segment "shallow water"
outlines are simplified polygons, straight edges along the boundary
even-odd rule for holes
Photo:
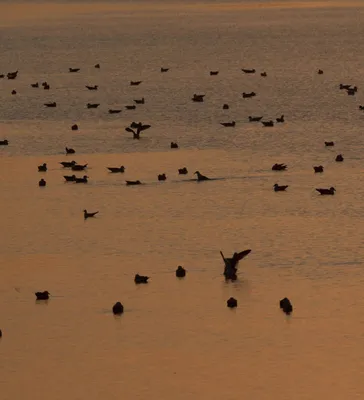
[[[163,3],[120,3],[16,4],[1,1],[0,24],[0,73],[20,69],[17,80],[0,79],[0,139],[7,138],[11,145],[0,148],[2,229],[1,234],[0,328],[4,332],[0,344],[0,399],[94,399],[105,398],[158,399],[237,398],[282,399],[362,398],[364,390],[363,368],[363,237],[362,132],[364,117],[358,109],[362,96],[360,84],[363,71],[363,8],[357,3],[319,2],[261,2],[193,4]],[[253,252],[240,263],[239,281],[227,284],[221,275],[223,267],[219,249],[227,256],[250,247]],[[65,183],[62,176],[72,174],[58,162],[74,159],[88,165],[89,184]],[[123,129],[135,120],[153,125],[137,142]],[[248,115],[263,115],[265,119],[274,119],[284,113],[287,122],[268,128],[248,121]],[[286,296],[292,300],[295,312],[288,318],[279,310],[278,301]],[[359,92],[353,97],[338,89],[339,82],[359,85]],[[49,290],[53,297],[47,302],[35,303],[34,291]],[[125,314],[115,318],[110,309],[117,300],[125,304]],[[336,186],[336,196],[319,196],[314,188]],[[133,281],[135,273],[150,275],[150,284],[136,286]],[[52,90],[32,89],[29,83],[48,80]],[[147,102],[131,112],[123,108],[142,96]],[[179,264],[188,270],[185,280],[177,280],[173,273]],[[205,182],[192,181],[195,170],[215,179]],[[105,167],[125,165],[125,174],[110,174]],[[225,304],[230,295],[238,299],[238,309],[228,310]],[[191,103],[193,93],[206,93],[205,103]],[[271,187],[276,183],[289,185],[286,193],[275,193]],[[286,172],[270,171],[273,163],[287,163]],[[84,222],[82,209],[100,213]],[[241,92],[257,91],[257,97],[243,100]],[[141,180],[144,185],[127,187],[124,180]],[[312,166],[323,164],[325,173],[314,175]],[[98,110],[85,109],[86,102],[100,102]],[[76,148],[76,155],[64,156],[64,146]],[[219,123],[236,120],[236,128],[223,128]],[[257,68],[257,75],[243,74],[240,68]],[[49,171],[39,174],[36,166],[46,162]],[[108,115],[107,109],[122,107],[122,114]],[[46,109],[42,104],[56,100],[58,108]],[[167,173],[167,182],[157,182],[158,173]],[[344,163],[334,163],[337,153],[344,153]],[[190,174],[178,176],[177,169],[186,166]],[[97,92],[87,91],[85,85],[99,84]],[[324,140],[335,140],[335,148],[325,148]],[[177,141],[181,149],[169,150],[170,141]],[[81,67],[80,73],[68,74],[68,67]],[[44,189],[37,186],[41,176],[48,182]],[[129,86],[130,80],[143,80],[141,86]],[[71,124],[79,123],[80,131],[70,131]],[[160,73],[161,66],[171,68],[165,75]],[[217,76],[209,76],[209,70],[220,70]],[[259,76],[260,71],[267,71],[267,79]],[[230,104],[230,110],[221,110],[224,103]],[[99,61],[101,70],[92,68]]]

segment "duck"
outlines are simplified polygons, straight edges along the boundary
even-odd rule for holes
[[[274,191],[276,192],[281,191],[285,191],[288,187],[288,185],[283,185],[281,186],[276,183],[276,184],[273,185]]]
[[[39,83],[37,82],[30,85],[32,86],[30,87],[35,88],[39,88]]]
[[[161,67],[160,72],[163,73],[170,71],[169,70],[169,68],[165,68]]]
[[[9,145],[9,143],[7,139],[3,139],[5,140],[0,140],[0,144],[1,146],[5,146]]]
[[[354,88],[351,88],[347,89],[347,94],[353,96],[354,96],[357,91],[355,86]]]
[[[319,69],[318,72],[319,75],[322,75],[323,74],[323,70]]]
[[[188,171],[186,167],[185,167],[178,169],[178,173],[181,175],[185,175],[188,174]]]
[[[276,122],[278,123],[282,123],[285,122],[284,115],[281,115],[281,117],[276,118]]]
[[[176,277],[181,278],[185,277],[186,275],[186,271],[182,266],[178,266],[178,267],[175,272]]]
[[[66,154],[75,154],[75,150],[72,148],[65,147]]]
[[[141,84],[143,82],[141,81],[130,81],[130,85],[133,86],[137,86]]]
[[[260,117],[256,116],[250,116],[248,118],[250,123],[251,122],[259,122],[261,121],[263,117],[261,115]]]
[[[148,283],[148,281],[149,277],[147,276],[142,276],[138,274],[136,274],[134,280],[135,283],[138,284],[144,284]]]
[[[350,89],[351,85],[349,84],[340,84],[339,87],[340,90],[346,90]]]
[[[233,122],[227,122],[221,123],[219,124],[225,127],[235,127],[236,123],[235,121],[231,121]]]
[[[14,95],[18,94],[17,93],[16,90],[12,90],[11,94]]]
[[[363,105],[359,105],[359,110],[364,110],[364,106]]]
[[[98,63],[94,65],[94,68],[99,69],[100,69],[100,64]]]
[[[83,177],[79,178],[75,177],[74,180],[75,183],[88,183],[88,176],[84,175]]]
[[[250,73],[254,73],[257,71],[254,69],[242,69],[244,68],[240,69],[245,73],[248,73],[246,74]]]
[[[87,103],[86,107],[89,109],[93,109],[98,108],[100,104],[98,103]]]
[[[211,179],[203,175],[198,171],[195,171],[194,175],[195,173],[197,176],[197,181],[204,181],[209,180]]]
[[[85,169],[85,167],[86,169],[88,164],[83,165],[75,164],[71,166],[71,169],[74,171],[80,171]]]
[[[116,302],[112,308],[112,311],[114,315],[119,315],[123,313],[124,312],[124,308],[122,304],[119,302],[117,302],[117,304]]]
[[[7,77],[9,80],[13,80],[16,79],[16,78],[18,74],[18,70],[14,72],[11,72],[7,73]]]
[[[315,190],[321,194],[319,195],[334,195],[336,191],[337,190],[333,187],[328,188],[330,189],[324,188],[316,188]]]
[[[228,110],[229,109],[229,105],[227,104],[223,104],[223,108],[222,106],[223,110]]]
[[[170,148],[173,149],[178,149],[179,147],[177,143],[175,142],[171,142],[170,144]]]
[[[293,309],[293,307],[289,299],[285,297],[285,298],[281,299],[279,304],[282,311],[288,315],[290,315],[292,313]]]
[[[50,102],[48,103],[44,103],[44,107],[45,106],[49,108],[54,108],[58,105],[57,104],[56,102]]]
[[[77,161],[72,160],[74,161],[69,161],[71,162],[65,161],[59,163],[65,168],[70,168],[78,163],[75,162]]]
[[[72,73],[79,72],[80,70],[80,68],[69,68],[69,72]]]
[[[267,73],[265,72],[263,72],[259,75],[261,75],[261,77],[267,77]]]
[[[323,173],[324,171],[324,167],[321,165],[317,166],[314,166],[313,168],[315,173]]]
[[[83,210],[84,215],[84,219],[95,217],[95,214],[96,216],[99,212],[100,211],[93,212],[89,213],[91,212],[87,212],[86,208],[85,210]]]
[[[112,173],[124,173],[125,171],[125,167],[123,166],[119,166],[121,167],[107,167],[108,170]]]
[[[192,101],[197,102],[204,102],[204,98],[205,96],[204,94],[200,95],[202,94],[194,94],[192,98]]]
[[[161,174],[159,174],[158,177],[158,181],[165,181],[167,178],[165,173]]]
[[[43,165],[38,166],[38,171],[41,172],[46,172],[47,170],[47,164],[45,163],[41,164]]]
[[[270,121],[261,121],[264,127],[273,127],[274,125],[274,124],[273,120],[268,120]]]
[[[76,180],[76,176],[74,175],[70,175],[72,176],[64,176],[66,182],[72,182]]]
[[[324,142],[326,147],[330,147],[334,146],[334,142],[332,141],[326,141]]]
[[[230,308],[236,308],[238,303],[236,299],[232,297],[230,297],[227,301],[227,307]]]
[[[224,270],[223,274],[224,274],[226,280],[230,280],[235,281],[237,278],[237,273],[238,265],[239,261],[246,257],[251,251],[251,249],[248,249],[238,253],[236,251],[231,258],[225,258],[221,250],[220,254],[224,262]]]
[[[121,112],[123,110],[119,109],[110,109],[108,110],[109,114],[117,114]]]
[[[71,130],[73,131],[77,131],[79,128],[77,124],[75,124],[71,126]]]
[[[48,300],[49,298],[50,293],[48,291],[45,291],[41,292],[35,292],[36,299],[39,300]]]
[[[94,90],[94,91],[98,90],[98,85],[91,86],[87,85],[85,87],[89,90]]]
[[[140,185],[141,183],[141,181],[137,180],[135,181],[126,181],[126,185]]]
[[[139,123],[140,124],[133,123],[130,125],[131,126],[124,129],[128,132],[134,133],[133,134],[133,139],[140,139],[140,133],[150,128],[151,126],[151,125]],[[134,128],[134,129],[131,128],[135,127]],[[136,129],[136,131],[133,130]]]
[[[256,96],[256,93],[254,92],[247,93],[243,92],[242,95],[243,98],[251,98]]]
[[[135,110],[136,108],[136,106],[134,105],[128,105],[124,107],[128,110]]]
[[[46,90],[50,90],[50,85],[47,83],[46,82],[43,86],[43,89]]]
[[[4,74],[0,74],[0,79],[2,79],[6,76]]]
[[[133,101],[137,104],[145,104],[145,100],[143,96],[141,99],[136,99]]]
[[[272,170],[277,171],[282,171],[287,169],[287,165],[282,163],[280,164],[276,163],[272,166]]]
[[[218,75],[219,71],[210,71],[210,76],[214,76]]]
[[[39,184],[38,182],[39,187],[45,187],[46,185],[46,181],[42,178],[39,182]]]
[[[338,154],[335,159],[336,162],[343,162],[344,160],[343,156],[341,155],[343,154]]]

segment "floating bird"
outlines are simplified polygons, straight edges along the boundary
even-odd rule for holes
[[[219,71],[210,71],[210,75],[213,76],[214,76],[218,75]]]
[[[273,187],[275,192],[281,191],[285,191],[288,187],[288,185],[284,185],[280,186],[276,183]]]
[[[181,175],[185,175],[189,172],[188,171],[186,167],[182,167],[184,168],[178,169],[179,174]]]
[[[88,183],[88,176],[85,175],[81,178],[77,178],[77,176],[74,180],[75,183]]]
[[[329,189],[323,188],[316,188],[315,190],[321,194],[322,195],[334,195],[336,190],[334,187],[330,187]]]
[[[81,71],[80,70],[80,68],[69,68],[69,72],[73,73]]]
[[[238,303],[236,299],[232,297],[230,297],[227,301],[227,307],[230,308],[236,308]]]
[[[136,108],[136,106],[134,105],[128,105],[124,107],[128,110],[135,110]]]
[[[281,115],[281,117],[276,118],[276,122],[278,123],[282,123],[285,122],[284,117],[284,115]]]
[[[364,110],[364,106],[363,105],[359,105],[359,110]]]
[[[35,88],[39,88],[39,83],[37,82],[33,84],[31,84],[31,87]]]
[[[274,125],[274,124],[273,120],[268,120],[270,121],[261,121],[264,127],[273,127]]]
[[[124,173],[125,169],[124,165],[119,167],[107,167],[108,170],[112,173]]]
[[[225,127],[235,127],[236,123],[237,122],[234,121],[230,122],[221,123],[219,124]]]
[[[177,278],[182,278],[186,276],[186,271],[182,266],[178,266],[178,268],[177,268],[175,273]]]
[[[343,154],[338,154],[335,159],[336,162],[343,162],[344,160],[343,156],[341,155]]]
[[[279,164],[277,163],[272,166],[272,170],[277,171],[282,171],[287,169],[287,165],[283,164]]]
[[[12,90],[11,94],[14,95],[18,94],[17,93],[16,90]]]
[[[346,90],[350,89],[351,85],[349,84],[340,84],[339,86],[340,90]]]
[[[263,72],[259,75],[261,75],[261,77],[267,77],[267,73],[265,72]]]
[[[260,117],[254,116],[254,117],[252,116],[247,117],[249,118],[249,122],[259,122],[261,121],[263,117],[261,115]]]
[[[197,181],[205,181],[211,179],[203,175],[198,171],[197,170],[194,174],[198,175],[197,176]]]
[[[7,77],[9,80],[13,80],[17,78],[18,72],[18,70],[14,72],[11,72],[7,73]]]
[[[317,166],[314,166],[313,168],[315,173],[323,173],[324,171],[324,167],[321,165]]]
[[[56,102],[50,102],[48,103],[44,103],[45,106],[49,108],[55,108],[57,106]]]
[[[144,97],[140,99],[136,99],[133,101],[137,104],[145,104],[145,100]]]
[[[86,169],[88,164],[83,165],[75,164],[71,166],[71,169],[75,171],[80,171],[85,169],[85,167]]]
[[[94,90],[94,91],[98,90],[98,85],[91,86],[87,85],[85,87],[89,90]]]
[[[65,147],[66,154],[75,154],[75,150],[73,148],[69,148]]]
[[[49,90],[50,89],[50,85],[48,83],[44,83],[46,84],[43,84],[43,89],[45,90]]]
[[[38,171],[41,172],[46,172],[47,170],[47,164],[45,163],[41,164],[43,165],[38,166]]]
[[[69,162],[67,161],[60,162],[61,165],[65,168],[70,168],[77,164],[76,161],[73,161],[75,160]]]
[[[319,69],[318,72],[319,75],[323,74],[323,70]]]
[[[161,74],[162,73],[168,72],[169,68],[165,68],[161,67],[160,72],[161,70]]]
[[[4,74],[0,74],[0,79],[4,78],[6,76]]]
[[[38,182],[39,187],[45,187],[46,185],[46,181],[42,178],[39,182],[39,184]]]
[[[254,69],[242,69],[243,72],[248,74],[250,73],[254,73],[257,71]]]
[[[45,291],[41,292],[36,292],[35,295],[37,300],[48,300],[49,298],[50,293],[48,291]]]
[[[171,142],[170,144],[170,148],[174,149],[178,149],[179,147],[177,143],[175,142]]]
[[[71,126],[71,130],[73,131],[77,131],[79,129],[77,124],[75,124]]]
[[[165,181],[167,178],[165,173],[161,174],[159,174],[158,177],[158,181]]]
[[[243,92],[242,95],[243,98],[251,98],[256,96],[256,93],[254,92],[247,93]]]
[[[1,140],[0,143],[0,145],[5,146],[7,146],[9,143],[7,139],[3,140]]]
[[[141,81],[130,81],[130,85],[133,86],[137,86],[141,84],[143,82]]]
[[[231,279],[229,280],[234,280],[238,279],[236,274],[239,261],[241,260],[248,255],[251,251],[251,249],[248,249],[238,253],[235,252],[231,258],[225,258],[221,250],[220,253],[223,259],[225,267],[224,268],[224,275],[226,280]]]
[[[224,104],[222,108],[225,110],[229,109],[229,105],[228,104]]]
[[[83,209],[84,215],[84,219],[91,218],[95,216],[95,215],[99,213],[99,211],[88,213],[90,212],[87,212],[86,208],[84,211]]]
[[[122,304],[119,302],[117,302],[117,304],[116,302],[112,308],[113,314],[118,315],[122,314],[124,312],[124,308]]]
[[[334,146],[334,142],[332,141],[326,141],[324,142],[326,147],[330,147]]]
[[[98,108],[100,104],[98,103],[87,103],[87,105],[86,105],[88,109],[93,109]]]
[[[134,280],[135,283],[138,284],[144,284],[148,283],[148,281],[149,277],[147,276],[142,276],[138,274],[136,274]]]
[[[94,68],[99,69],[100,69],[100,64],[96,64],[94,67]]]
[[[64,177],[67,183],[68,182],[72,182],[76,180],[76,176],[74,175],[70,176],[64,176]]]
[[[198,94],[194,94],[192,98],[192,101],[197,102],[204,102],[204,99],[205,95],[203,94],[204,95]]]
[[[142,183],[138,180],[134,181],[126,181],[126,185],[139,185]]]
[[[109,114],[117,114],[121,112],[123,110],[117,109],[110,109],[108,110]]]
[[[287,298],[283,298],[285,299],[280,300],[280,307],[284,313],[285,312],[288,315],[292,313],[293,309],[293,307],[289,299]]]

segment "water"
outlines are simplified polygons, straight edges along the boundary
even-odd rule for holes
[[[364,67],[362,3],[317,2],[167,3],[110,2],[22,3],[2,1],[0,20],[0,73],[20,69],[17,80],[0,79],[0,139],[7,138],[11,145],[0,148],[1,236],[0,327],[4,333],[0,343],[0,399],[120,399],[201,399],[323,399],[361,398],[364,392],[363,367],[363,238],[362,131],[364,118],[357,105],[364,103],[360,86]],[[224,283],[219,249],[226,255],[251,247],[252,253],[240,263],[238,282]],[[60,161],[73,159],[88,164],[88,185],[64,183]],[[247,121],[250,114],[274,119],[284,113],[286,122],[269,129]],[[123,129],[135,120],[153,125],[137,142]],[[286,318],[277,305],[285,295],[293,301],[294,315]],[[359,92],[353,97],[338,89],[339,82],[359,85]],[[34,291],[49,290],[53,296],[48,302],[36,304]],[[217,180],[197,183],[190,180],[195,169]],[[320,197],[314,188],[336,186],[336,196]],[[150,275],[149,285],[136,286],[133,281],[134,273]],[[114,318],[110,309],[117,300],[124,304],[125,314]],[[143,96],[147,102],[130,112],[123,107]],[[179,264],[188,270],[185,280],[177,280],[173,273]],[[47,80],[52,90],[32,89],[29,83]],[[126,174],[109,174],[106,167],[125,165]],[[290,185],[286,193],[274,193],[271,186],[275,183]],[[225,304],[230,295],[238,299],[238,309],[228,310]],[[287,172],[272,172],[271,167],[275,162],[288,164]],[[95,219],[83,220],[82,209],[100,212]],[[206,93],[205,103],[192,103],[193,93]],[[124,180],[141,180],[145,185],[127,188]],[[313,174],[313,164],[325,166],[325,174]],[[240,68],[257,68],[257,75],[244,75]],[[100,108],[91,111],[85,107],[87,102],[100,102]],[[241,93],[255,90],[257,97],[243,100]],[[75,156],[64,156],[64,146],[76,148]],[[236,120],[236,128],[223,128],[219,123]],[[108,115],[107,108],[124,108],[121,114]],[[39,174],[37,166],[46,161],[48,172]],[[46,109],[42,104],[56,100],[58,108]],[[179,177],[177,169],[186,166],[190,174]],[[324,148],[324,140],[335,140],[335,148]],[[99,84],[99,91],[88,91],[84,85]],[[158,173],[167,173],[167,182],[157,182]],[[69,66],[82,68],[78,74],[67,73]],[[344,163],[334,163],[337,153],[344,154]],[[41,176],[47,180],[47,188],[37,186]],[[170,141],[177,141],[181,149],[170,150]],[[129,86],[130,80],[143,80],[141,86]],[[80,131],[70,131],[71,124],[79,123]],[[209,76],[209,70],[220,70],[217,76]],[[221,110],[224,103],[230,104],[230,110]],[[161,75],[160,67],[171,68]]]

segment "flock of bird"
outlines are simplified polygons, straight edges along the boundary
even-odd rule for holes
[[[224,262],[224,273],[225,279],[233,281],[237,279],[237,270],[238,262],[250,253],[250,249],[239,253],[235,253],[231,258],[227,258],[220,252]],[[141,134],[152,126],[141,122],[133,122],[124,130],[133,135],[133,139],[140,140]],[[281,124],[285,123],[285,116],[282,114],[274,120],[263,120],[263,116],[248,116],[248,122],[259,122],[265,127],[272,127],[276,124]],[[73,160],[71,161],[61,161],[62,168],[71,170],[72,172],[83,171],[87,170],[88,164],[82,165]],[[73,173],[69,175],[64,175],[65,182],[81,183],[86,184],[90,178],[86,175],[78,177]],[[349,96],[354,96],[358,90],[357,86],[345,84],[339,84],[339,90],[345,90]],[[289,299],[285,298],[280,301],[280,306],[286,314],[290,314],[293,309]],[[333,187],[328,188],[316,188],[315,190],[321,195],[334,195],[337,190]],[[38,82],[30,84],[32,88],[38,88],[43,87],[44,90],[50,90],[51,85],[47,82]],[[132,101],[136,104],[124,106],[128,110],[136,109],[136,105],[145,104],[145,98],[143,97]],[[134,280],[136,284],[147,284],[149,277],[136,274]],[[110,173],[124,173],[126,169],[124,165],[107,168]],[[198,94],[194,93],[191,99],[195,103],[203,103],[205,99],[205,94]],[[5,74],[0,74],[0,79],[5,77],[10,80],[16,80],[19,70]],[[287,165],[283,163],[276,163],[271,167],[272,171],[286,171]],[[48,291],[35,293],[37,300],[48,300],[50,295]],[[123,313],[124,307],[119,301],[112,308],[114,314],[119,314]],[[288,186],[275,183],[272,188],[276,192],[285,192]],[[195,173],[197,182],[213,180],[197,171]],[[187,271],[180,265],[176,271],[176,275],[179,279],[185,277]],[[83,209],[84,219],[95,217],[100,211],[89,212]],[[236,121],[232,121],[220,122],[221,126],[228,128],[234,128],[236,125]],[[227,302],[227,306],[232,308],[237,306],[237,300],[231,297]],[[321,165],[317,165],[313,167],[315,173],[323,173],[325,168]],[[246,99],[257,96],[256,92],[247,93],[243,92],[242,97]],[[143,183],[139,180],[131,181],[127,180],[125,185],[140,185]],[[86,85],[86,89],[92,91],[97,91],[99,86],[95,84],[91,85]],[[187,175],[188,171],[185,166],[177,170],[179,175]],[[38,165],[38,172],[47,172],[47,164]],[[53,101],[43,104],[48,108],[53,108],[57,107],[57,103]],[[166,173],[162,173],[157,176],[158,181],[166,181],[167,177]],[[65,152],[67,156],[77,152],[72,148],[65,147]],[[86,107],[91,109],[99,107],[100,103],[87,103]],[[242,71],[246,74],[255,74],[257,70],[243,68]],[[123,111],[119,109],[108,109],[109,114],[118,114]],[[344,162],[343,154],[338,154],[335,159],[336,162]],[[2,139],[0,142],[0,146],[8,146],[10,142],[6,139]],[[130,86],[139,86],[143,81],[130,81]],[[47,183],[43,177],[38,183],[40,187],[45,187]],[[180,148],[176,142],[170,142],[170,148],[175,149]],[[81,68],[69,68],[69,73],[78,73]],[[331,141],[327,141],[323,144],[327,147],[333,147],[335,143]],[[71,130],[76,131],[79,129],[78,124],[72,124]],[[160,72],[165,74],[170,69],[161,67]],[[219,74],[219,70],[210,72],[211,77]],[[260,76],[266,78],[268,73],[261,71]],[[223,104],[223,110],[229,109],[229,104]],[[93,66],[98,70],[100,67],[100,63]],[[323,72],[320,68],[317,72],[321,76]],[[13,88],[12,95],[16,95],[17,91]],[[358,110],[364,110],[364,106],[360,105]],[[0,338],[2,333],[0,329]]]

